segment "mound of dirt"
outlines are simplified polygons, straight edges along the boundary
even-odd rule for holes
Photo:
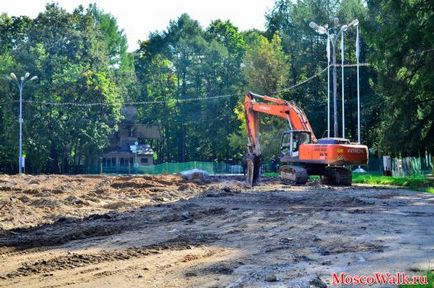
[[[52,223],[65,215],[69,217],[80,219],[95,214],[102,214],[112,211],[123,211],[132,210],[142,206],[176,201],[182,199],[188,199],[203,192],[208,186],[188,182],[175,175],[165,175],[153,176],[149,175],[139,176],[90,176],[42,175],[38,176],[26,175],[18,176],[0,175],[0,230],[8,230],[18,228],[23,228]]]

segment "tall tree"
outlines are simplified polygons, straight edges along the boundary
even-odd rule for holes
[[[249,36],[250,47],[247,51],[244,61],[244,72],[248,89],[256,93],[269,95],[272,93],[276,93],[288,83],[288,74],[289,70],[288,57],[283,51],[281,40],[277,32],[270,41],[262,35],[256,34],[256,37]],[[268,160],[271,156],[279,153],[280,133],[284,130],[288,123],[274,117],[268,117],[262,113],[261,118],[261,141],[263,150],[262,155]],[[239,145],[245,146],[245,141],[239,139],[245,139],[245,124],[244,113],[241,102],[235,111],[242,123],[240,131],[232,133],[230,140],[231,145],[236,149],[240,149]]]
[[[178,161],[228,159],[233,157],[233,153],[227,143],[227,136],[237,128],[237,120],[232,111],[236,104],[238,98],[236,96],[244,79],[241,69],[241,64],[245,50],[245,44],[241,33],[228,21],[224,22],[219,20],[212,22],[206,30],[202,29],[197,22],[184,13],[175,21],[171,21],[166,31],[159,33],[152,33],[149,40],[141,43],[141,47],[137,53],[136,68],[142,88],[143,98],[152,101],[159,99],[164,102],[162,110],[171,109],[172,115],[160,118],[159,113],[149,114],[151,107],[144,109],[143,120],[149,115],[146,121],[160,123],[167,136],[160,145],[165,151],[159,161],[177,160]],[[221,98],[220,96],[233,94],[234,97]],[[191,98],[201,98],[201,101],[190,101]],[[160,76],[171,81],[160,81]],[[161,70],[162,65],[167,68]]]
[[[247,52],[244,63],[245,65],[244,72],[250,90],[255,91],[261,94],[269,94],[274,93],[287,85],[288,81],[288,74],[289,70],[288,63],[288,56],[284,54],[281,43],[281,39],[278,34],[275,34],[271,41],[262,36],[258,36]]]
[[[430,1],[373,1],[368,1],[369,13],[370,17],[369,42],[371,53],[370,61],[378,72],[377,92],[384,98],[382,121],[379,130],[379,148],[389,153],[408,155],[416,155],[427,151],[434,152],[434,145],[432,140],[434,136],[434,85],[433,81],[434,77],[434,34],[434,3]]]
[[[327,37],[323,35],[319,35],[308,26],[312,20],[320,25],[327,25],[333,28],[333,18],[338,17],[341,24],[348,23],[354,19],[359,19],[362,33],[361,59],[364,63],[368,48],[364,44],[366,25],[367,10],[361,0],[328,0],[324,1],[302,0],[298,1],[278,0],[272,10],[266,15],[267,23],[267,33],[268,37],[278,32],[281,37],[284,50],[290,57],[290,86],[305,81],[311,76],[318,74],[318,76],[300,86],[285,93],[284,98],[294,101],[305,110],[318,137],[323,137],[327,131],[327,73],[318,73],[327,67],[326,43]],[[378,97],[368,83],[374,79],[376,74],[369,68],[361,67],[361,75],[362,111],[363,115],[362,120],[363,142],[372,145],[375,141],[375,129],[370,129],[378,124]],[[345,112],[346,131],[345,136],[353,140],[357,140],[357,106],[356,67],[347,67],[345,71]],[[355,63],[355,29],[350,29],[345,32],[345,63]],[[341,97],[338,97],[338,122],[341,126]],[[338,60],[340,63],[340,39],[338,39],[336,47]],[[339,92],[341,80],[337,81]],[[338,80],[341,75],[338,71]]]
[[[16,37],[9,52],[15,61],[13,71],[22,76],[26,71],[39,76],[38,82],[29,84],[24,91],[24,99],[31,102],[24,106],[24,150],[27,157],[27,172],[67,172],[78,171],[80,165],[94,163],[102,149],[108,144],[108,136],[114,131],[119,120],[122,97],[121,91],[115,81],[116,68],[111,66],[109,48],[105,40],[106,34],[100,29],[95,29],[96,19],[90,10],[84,10],[81,6],[72,13],[67,12],[55,4],[48,4],[45,11],[39,14],[22,33],[26,37]],[[15,119],[17,112],[16,102],[12,102],[2,110],[5,119]],[[18,124],[11,121],[12,125],[5,127],[5,134],[14,136]],[[17,95],[15,85],[9,82],[7,95]],[[100,106],[86,106],[86,103],[99,102]],[[16,163],[15,156],[9,160]],[[73,105],[63,105],[64,101]]]

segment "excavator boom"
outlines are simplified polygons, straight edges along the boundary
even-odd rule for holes
[[[249,91],[245,97],[244,105],[247,129],[247,134],[251,148],[249,148],[249,153],[254,153],[259,156],[260,155],[259,134],[259,113],[264,113],[282,118],[288,121],[291,129],[298,130],[309,131],[311,134],[311,138],[314,143],[317,141],[312,128],[303,110],[294,103],[285,101],[286,100],[255,94]],[[255,98],[272,103],[272,104],[261,102],[257,102]]]

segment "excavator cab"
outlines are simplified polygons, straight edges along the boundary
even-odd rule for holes
[[[280,148],[282,157],[298,158],[299,154],[299,149],[300,145],[304,144],[308,144],[312,142],[311,132],[302,130],[288,130],[283,133],[281,139],[281,146]]]

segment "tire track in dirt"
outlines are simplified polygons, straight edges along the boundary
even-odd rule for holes
[[[165,223],[184,221],[193,221],[212,216],[222,215],[228,212],[225,208],[219,207],[204,208],[198,204],[193,210],[191,206],[187,211],[184,206],[170,208],[170,209],[165,208],[163,214],[160,208],[162,205],[158,205],[159,207],[149,207],[146,209],[129,213],[109,213],[101,215],[92,215],[83,219],[72,219],[62,218],[52,224],[44,225],[27,229],[17,229],[0,234],[0,255],[13,255],[14,253],[23,254],[35,252],[34,248],[45,250],[50,246],[55,246],[67,243],[71,241],[87,239],[93,237],[108,236],[121,233],[125,231],[137,230],[164,224]],[[150,215],[155,214],[160,216],[157,217]],[[156,211],[160,211],[158,215]],[[172,205],[165,205],[169,207]]]
[[[29,254],[40,253],[45,252],[51,249],[50,247],[40,247],[30,248],[22,250],[22,249],[17,250],[17,248],[13,247],[0,247],[0,257],[5,258],[16,256],[19,256]]]
[[[172,239],[162,242],[141,247],[131,247],[124,249],[118,249],[110,251],[103,251],[93,254],[88,254],[70,253],[50,259],[43,259],[33,262],[25,262],[18,268],[14,271],[0,276],[1,279],[12,279],[24,276],[30,276],[36,274],[45,274],[50,275],[50,272],[61,270],[68,270],[106,262],[126,260],[133,258],[145,257],[152,254],[157,254],[168,249],[172,251],[190,249],[194,246],[199,246],[217,241],[220,238],[215,234],[191,233],[187,235],[179,235]]]
[[[127,227],[123,226],[112,216],[108,214],[103,215],[94,215],[82,220],[62,218],[52,224],[48,224],[26,229],[17,229],[3,233],[0,237],[0,247],[13,247],[16,249],[21,250],[31,248],[57,245],[64,244],[70,241],[84,239],[92,237],[112,235],[124,231]],[[112,218],[114,221],[110,221]]]

